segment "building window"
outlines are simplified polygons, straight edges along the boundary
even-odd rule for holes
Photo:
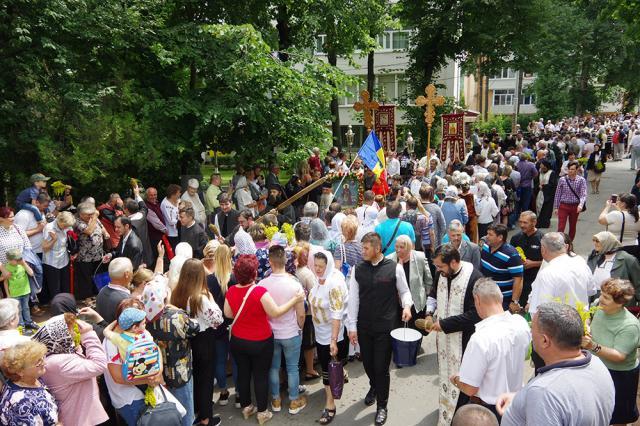
[[[534,105],[535,103],[535,95],[533,94],[527,95],[523,93],[520,95],[521,105]]]
[[[393,33],[393,50],[404,50],[408,49],[409,45],[409,31],[397,31]]]
[[[515,71],[509,68],[502,68],[498,73],[492,76],[493,79],[510,79],[515,78]]]
[[[382,50],[390,50],[392,45],[391,42],[391,32],[387,31],[386,31],[382,34],[378,35],[377,39],[378,41],[379,48]]]
[[[513,98],[515,93],[515,89],[494,89],[493,104],[494,106],[505,105],[513,105]]]
[[[389,102],[395,101],[396,97],[396,84],[395,80],[396,76],[395,74],[378,75],[377,78],[376,85],[377,97],[380,101]]]

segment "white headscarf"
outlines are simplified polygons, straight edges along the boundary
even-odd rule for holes
[[[237,255],[248,254],[255,255],[257,250],[254,242],[251,236],[240,226],[234,237],[234,241]]]

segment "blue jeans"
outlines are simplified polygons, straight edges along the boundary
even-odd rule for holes
[[[20,306],[19,311],[20,309],[19,325],[22,326],[32,323],[32,320],[30,315],[29,300],[29,294],[17,297],[14,297],[14,299],[18,300]]]
[[[279,372],[281,364],[281,355],[284,351],[288,379],[289,399],[292,401],[298,398],[299,394],[299,362],[302,339],[303,338],[299,335],[289,339],[274,339],[274,348],[272,362],[269,374],[270,389],[273,398],[280,398],[280,393],[279,389],[280,387]]]
[[[16,206],[18,210],[22,210],[23,209],[31,211],[34,215],[35,220],[38,222],[42,221],[43,218],[41,213],[36,206],[30,203],[20,203],[22,204]]]
[[[227,387],[226,363],[229,356],[229,340],[225,337],[220,339],[216,339],[215,352],[216,350],[215,359],[215,377],[217,385],[221,389],[226,389]],[[237,382],[237,365],[231,356],[232,366],[232,376],[235,384]]]
[[[145,407],[144,399],[134,401],[130,404],[117,409],[118,414],[121,416],[128,426],[136,426],[137,421],[141,413]]]
[[[174,388],[169,388],[170,391],[177,400],[182,404],[186,411],[186,414],[182,418],[181,426],[192,426],[195,419],[194,408],[193,378],[193,376],[186,384],[180,387]]]

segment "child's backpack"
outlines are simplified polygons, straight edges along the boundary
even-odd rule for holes
[[[144,378],[155,374],[160,371],[160,355],[158,346],[152,341],[147,340],[135,341],[132,337],[125,334],[121,334],[122,338],[130,343],[126,350],[122,365],[122,375],[128,381]]]

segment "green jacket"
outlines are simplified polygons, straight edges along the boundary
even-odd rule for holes
[[[629,280],[632,284],[635,290],[635,300],[633,300],[626,306],[636,306],[640,305],[640,264],[636,258],[636,257],[622,250],[618,250],[616,253],[613,265],[611,271],[611,277]],[[587,262],[592,272],[593,272],[604,256],[594,251],[589,256]]]

